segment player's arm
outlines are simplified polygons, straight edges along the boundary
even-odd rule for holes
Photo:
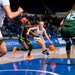
[[[32,30],[37,30],[37,27],[32,27],[34,28],[29,28],[27,34],[28,35],[30,34],[28,33]]]
[[[60,22],[60,26],[62,26],[64,21],[64,19]]]
[[[61,31],[62,24],[63,26],[64,18],[60,23],[59,31],[60,29]]]
[[[26,25],[23,27],[28,28],[32,28],[34,26],[30,25]]]
[[[10,6],[11,5],[4,5],[3,8],[6,13],[6,16],[10,18],[10,19],[14,18],[23,12],[23,10],[20,6],[16,12],[12,12]]]
[[[34,27],[34,26],[30,24],[27,24],[23,27],[28,28],[30,28]],[[36,25],[35,27],[37,27]]]
[[[47,38],[51,45],[52,44],[53,44],[48,35],[45,29],[44,30],[44,34],[46,38]]]

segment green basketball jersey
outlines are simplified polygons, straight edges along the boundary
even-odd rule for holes
[[[28,30],[29,29],[24,27],[21,32],[20,37],[26,37],[26,34]]]
[[[71,12],[65,16],[63,25],[70,26],[75,26],[75,11],[74,11],[72,12]]]

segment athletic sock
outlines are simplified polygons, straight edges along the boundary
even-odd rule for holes
[[[67,54],[67,58],[70,59],[70,54]]]

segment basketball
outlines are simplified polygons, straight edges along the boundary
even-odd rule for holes
[[[55,46],[54,45],[50,45],[49,48],[50,51],[54,51],[55,50]]]
[[[26,24],[27,20],[28,21],[24,16],[20,21],[24,24]]]

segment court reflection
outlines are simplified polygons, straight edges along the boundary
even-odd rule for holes
[[[11,63],[3,64],[0,65],[0,75],[10,75],[8,74],[13,75],[75,75],[75,70],[74,72],[75,68],[75,64],[71,65],[69,65],[66,63],[67,59],[65,57],[65,60],[64,58],[62,62],[61,58],[56,59],[58,58],[49,58],[51,59],[47,58],[48,59],[42,58],[36,58],[38,59],[29,60],[25,60]],[[75,63],[75,59],[72,59],[74,63]]]

